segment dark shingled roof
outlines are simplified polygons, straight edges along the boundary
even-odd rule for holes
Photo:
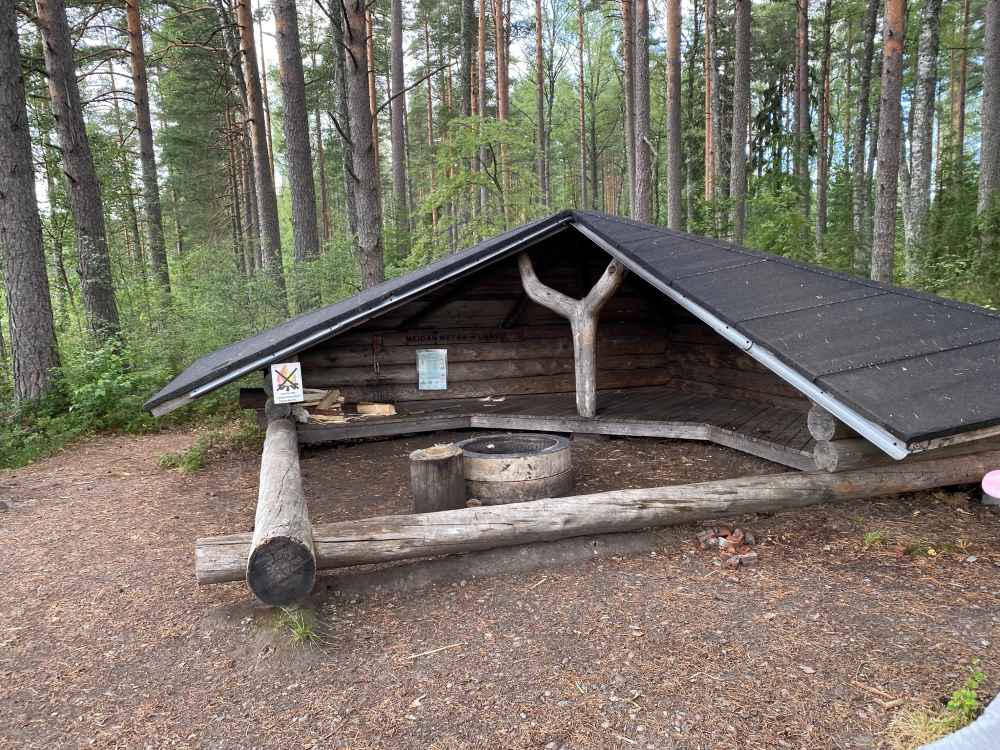
[[[1000,315],[982,308],[842,274],[723,242],[585,211],[565,211],[511,231],[410,274],[308,314],[201,358],[146,403],[149,410],[208,383],[238,377],[240,369],[355,317],[377,310],[429,284],[472,272],[484,264],[520,251],[534,234],[557,232],[574,222],[600,239],[631,269],[700,305],[758,346],[768,349],[793,371],[907,444],[1000,424]]]

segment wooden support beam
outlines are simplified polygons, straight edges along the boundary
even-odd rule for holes
[[[977,481],[1000,461],[1000,450],[963,456],[892,465],[832,475],[822,472],[749,477],[687,485],[610,492],[495,506],[487,506],[434,513],[371,518],[316,526],[313,533],[318,566],[322,569],[466,552],[577,536],[624,531],[754,513],[771,513],[818,504],[891,495]],[[196,544],[196,575],[203,585],[241,579],[251,538],[246,534],[199,539]]]
[[[840,472],[897,463],[908,464],[1000,449],[1000,437],[971,443],[961,443],[923,453],[911,455],[900,462],[895,461],[878,448],[863,438],[829,441],[817,441],[813,450],[813,456],[817,469],[829,472]]]
[[[296,427],[292,418],[274,418],[269,421],[261,461],[258,501],[252,538],[247,539],[243,569],[248,587],[262,602],[272,605],[283,605],[293,603],[306,596],[313,587],[317,566],[313,543],[313,536],[302,487]]]
[[[860,437],[855,431],[839,420],[824,408],[814,404],[807,414],[807,426],[811,436],[818,441],[835,441]]]
[[[537,278],[529,254],[523,252],[518,258],[519,269],[524,290],[531,300],[570,321],[574,348],[576,401],[578,413],[586,418],[596,416],[597,366],[597,330],[600,311],[619,287],[625,275],[625,270],[618,261],[611,261],[601,277],[583,300],[576,300],[545,285]]]

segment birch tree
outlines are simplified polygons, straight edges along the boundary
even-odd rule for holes
[[[937,74],[939,43],[939,25],[941,0],[923,0],[920,17],[920,33],[917,52],[916,79],[912,108],[912,135],[910,159],[910,179],[908,199],[904,203],[904,243],[905,273],[908,279],[913,280],[921,276],[926,224],[930,201],[931,166],[933,147],[933,129],[937,90]]]

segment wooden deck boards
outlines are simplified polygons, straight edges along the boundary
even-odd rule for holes
[[[345,439],[473,427],[485,429],[515,429],[561,432],[587,432],[603,434],[706,440],[727,446],[796,468],[812,470],[812,441],[806,429],[805,412],[749,401],[696,395],[660,386],[622,390],[600,391],[598,398],[598,416],[592,419],[578,417],[573,394],[512,395],[499,400],[485,400],[477,398],[397,403],[397,416],[371,418],[339,424],[325,425],[314,424],[300,425],[300,443],[319,443]]]

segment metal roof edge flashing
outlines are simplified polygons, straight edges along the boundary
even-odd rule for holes
[[[812,401],[825,409],[894,459],[901,460],[911,453],[906,443],[836,399],[802,374],[789,367],[774,353],[753,341],[678,290],[668,282],[663,281],[632,260],[611,242],[586,225],[581,216],[571,223],[574,228],[625,265],[644,280],[690,312],[724,338],[748,354],[795,388]]]

